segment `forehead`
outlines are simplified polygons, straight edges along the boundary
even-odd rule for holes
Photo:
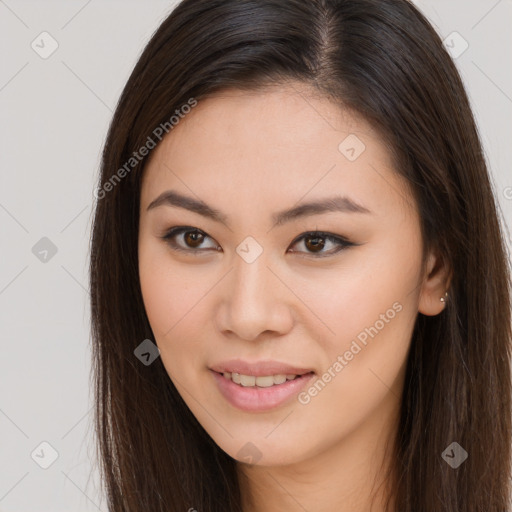
[[[281,209],[283,202],[292,204],[303,198],[312,199],[334,192],[350,196],[360,203],[371,200],[374,208],[386,207],[386,196],[394,194],[408,201],[406,187],[392,167],[391,155],[372,126],[359,117],[312,90],[298,84],[269,88],[257,91],[226,90],[202,101],[173,128],[153,152],[145,170],[141,199],[141,208],[167,187],[194,194],[226,211],[233,199],[250,207]]]

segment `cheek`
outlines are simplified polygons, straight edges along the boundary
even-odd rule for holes
[[[201,295],[205,293],[207,287],[204,281],[197,280],[190,271],[185,272],[177,265],[171,261],[171,257],[163,244],[162,245],[149,242],[139,244],[139,273],[141,290],[147,315],[155,336],[161,340],[168,336],[170,337],[176,326],[180,325],[185,319],[194,314],[194,305],[198,302]]]
[[[396,294],[382,293],[377,299],[370,289],[365,289],[361,296],[367,295],[371,300],[360,302],[344,298],[337,301],[337,306],[346,306],[335,318],[335,307],[330,303],[330,310],[325,309],[326,317],[336,334],[316,339],[323,344],[323,363],[320,375],[299,396],[295,420],[303,419],[310,429],[318,434],[311,450],[327,449],[341,439],[356,431],[372,417],[371,423],[381,424],[377,417],[383,418],[399,407],[405,366],[416,313],[413,305],[404,301],[392,301]],[[286,430],[277,434],[285,443]],[[369,437],[377,439],[380,432],[375,432]]]
[[[316,336],[317,341],[323,348],[323,372],[316,388],[305,394],[301,403],[316,402],[316,407],[327,408],[334,402],[339,403],[345,413],[356,415],[364,409],[368,411],[381,400],[398,379],[406,359],[417,313],[419,272],[421,256],[419,244],[412,244],[413,249],[406,252],[398,244],[376,245],[373,253],[366,253],[365,261],[337,273],[335,286],[330,282],[328,288],[310,289],[308,306],[317,313],[323,324],[329,329],[324,336]]]
[[[314,325],[319,329],[310,332],[310,337],[317,340],[332,359],[350,349],[353,340],[358,340],[362,346],[374,338],[382,340],[382,344],[396,343],[402,332],[408,332],[417,315],[420,254],[415,249],[414,254],[376,244],[372,251],[366,251],[363,259],[355,254],[354,260],[322,277],[303,279],[299,276],[294,276],[293,281],[300,284],[295,288],[305,304],[303,321],[311,330]]]
[[[152,265],[142,259],[140,271],[141,288],[147,316],[154,336],[154,340],[160,352],[160,357],[168,375],[177,388],[187,375],[193,374],[185,366],[191,364],[190,352],[191,348],[190,344],[182,343],[178,350],[176,345],[181,335],[177,333],[183,326],[183,322],[179,321],[185,316],[186,300],[179,300],[181,296],[179,279],[170,276],[166,270],[157,265]]]
[[[146,312],[163,363],[170,377],[178,388],[181,381],[189,388],[191,379],[195,379],[199,368],[204,365],[204,351],[202,345],[204,338],[204,327],[207,321],[204,300],[215,282],[210,271],[191,265],[185,266],[173,261],[165,247],[150,242],[148,245],[139,247],[139,274],[142,294]]]
[[[325,370],[299,398],[305,414],[323,419],[319,422],[315,420],[319,428],[324,428],[317,423],[325,424],[325,435],[334,438],[347,436],[366,421],[371,416],[387,414],[386,403],[394,408],[400,404],[405,366],[413,326],[406,318],[407,312],[402,310],[380,330],[372,326],[367,330],[361,330],[365,335],[364,344],[357,337],[341,340],[337,345],[337,350],[333,347]]]

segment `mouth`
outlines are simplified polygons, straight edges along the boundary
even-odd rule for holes
[[[303,375],[312,372],[313,368],[299,367],[273,360],[263,360],[251,362],[241,359],[232,359],[212,365],[209,369],[221,374],[228,374],[225,378],[232,378],[236,383],[239,375],[246,377],[242,381],[242,386],[246,382],[250,385],[255,385],[250,383],[252,377],[277,377],[278,384],[284,382],[283,378],[291,380],[292,376],[294,377]]]
[[[215,372],[221,375],[226,379],[242,387],[252,388],[256,387],[261,388],[267,388],[282,385],[287,382],[297,380],[314,373],[313,371],[302,374],[279,374],[258,376],[254,375],[247,375],[235,372]]]
[[[220,372],[210,369],[209,371],[212,376],[220,393],[227,402],[238,410],[254,413],[268,411],[289,404],[314,377],[315,373],[311,371],[301,374],[287,374],[255,375],[240,374],[236,372]]]

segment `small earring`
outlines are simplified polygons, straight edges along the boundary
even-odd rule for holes
[[[441,296],[440,301],[444,303],[448,297],[448,292],[445,292],[444,298],[443,296],[442,298]]]

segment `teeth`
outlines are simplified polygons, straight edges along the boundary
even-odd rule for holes
[[[285,383],[286,381],[295,379],[298,375],[290,374],[281,374],[266,376],[255,376],[245,375],[234,372],[233,373],[225,372],[223,374],[225,378],[245,387],[268,387]]]
[[[285,382],[286,382],[287,379],[285,374],[279,374],[281,375],[277,375],[273,376],[275,385],[276,384],[281,384]]]
[[[259,376],[254,379],[255,384],[259,387],[269,387],[273,386],[276,382],[274,382],[274,377],[272,376]]]
[[[256,377],[254,376],[248,376],[240,374],[239,379],[240,377],[240,384],[245,387],[250,386],[255,386],[256,382]]]

